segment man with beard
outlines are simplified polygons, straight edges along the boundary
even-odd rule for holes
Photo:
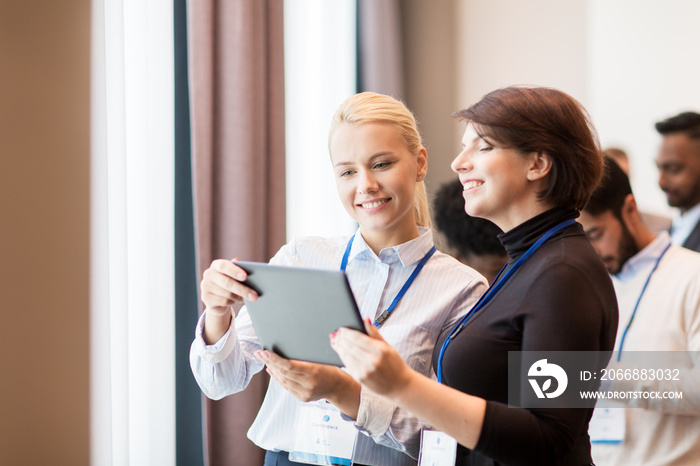
[[[665,192],[669,206],[679,208],[681,214],[673,220],[671,232],[671,240],[673,244],[677,244],[696,251],[700,251],[700,114],[693,112],[685,112],[655,124],[658,132],[662,135],[663,139],[656,162],[659,172],[659,186]]]
[[[612,276],[619,307],[619,324],[615,346],[621,358],[614,356],[608,369],[636,369],[630,361],[636,351],[678,351],[697,356],[700,346],[700,254],[672,244],[666,231],[656,236],[641,221],[628,178],[616,163],[605,158],[606,173],[601,184],[594,193],[579,219],[594,247]],[[626,409],[609,409],[604,417],[597,408],[591,423],[592,455],[597,466],[614,465],[700,465],[700,368],[692,366],[680,380],[614,380],[605,390],[620,392],[649,390],[683,392],[682,399],[621,399]],[[596,428],[615,433],[604,443],[597,443],[593,433]]]

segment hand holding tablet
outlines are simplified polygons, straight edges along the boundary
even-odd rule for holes
[[[248,274],[245,285],[257,291],[258,299],[254,301],[245,300],[248,311],[259,338],[264,347],[286,358],[342,366],[342,362],[329,343],[329,334],[342,326],[365,332],[361,316],[344,272],[333,270],[324,270],[277,266],[259,262],[234,261]]]

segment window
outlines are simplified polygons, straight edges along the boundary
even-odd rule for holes
[[[287,200],[287,238],[312,235],[319,236],[333,236],[353,233],[356,225],[343,208],[336,191],[328,150],[327,139],[331,117],[341,102],[356,92],[356,0],[331,1],[319,0],[285,0],[285,69]]]
[[[149,0],[93,0],[92,107],[91,306],[91,463],[122,465],[175,464],[174,268],[173,193],[174,167],[173,10],[172,3]]]

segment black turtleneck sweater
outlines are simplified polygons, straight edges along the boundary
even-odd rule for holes
[[[617,301],[611,281],[603,264],[590,244],[580,224],[574,223],[555,234],[532,255],[512,276],[492,299],[469,320],[461,332],[456,335],[446,349],[442,363],[443,383],[464,392],[488,400],[481,436],[474,452],[459,446],[456,465],[554,465],[581,466],[591,464],[590,445],[587,431],[592,409],[527,409],[508,407],[508,351],[612,351],[617,327]],[[540,236],[563,221],[578,217],[578,211],[555,208],[529,220],[499,237],[509,256],[507,268],[511,267]],[[434,365],[441,346],[445,335],[435,349]]]

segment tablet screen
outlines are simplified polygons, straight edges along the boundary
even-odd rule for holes
[[[248,277],[245,284],[258,292],[259,298],[254,302],[244,300],[257,334],[263,346],[286,358],[342,366],[341,360],[330,346],[329,334],[341,327],[349,327],[365,333],[361,316],[344,272],[337,270],[324,270],[279,266],[256,262],[236,261],[235,263],[247,272]]]

